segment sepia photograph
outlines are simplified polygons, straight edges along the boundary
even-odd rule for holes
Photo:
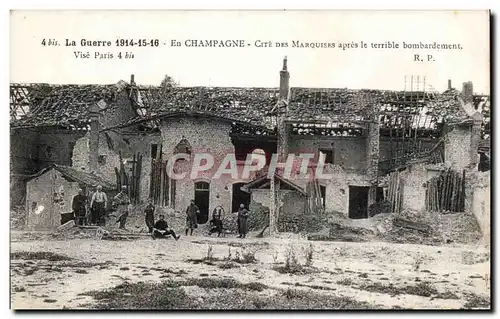
[[[298,11],[290,10],[54,11],[11,10],[10,23],[10,307],[15,310],[333,310],[491,310],[491,178],[490,11]]]

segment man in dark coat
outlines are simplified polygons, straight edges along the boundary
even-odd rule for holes
[[[238,212],[238,228],[239,234],[238,238],[245,238],[248,230],[247,228],[247,224],[248,212],[245,208],[244,204],[241,204],[239,209]]]
[[[198,207],[195,204],[194,200],[191,200],[190,205],[187,207],[186,212],[186,228],[185,233],[187,237],[188,234],[189,229],[191,237],[193,234],[193,230],[198,227],[197,226],[197,216],[200,212]]]
[[[78,194],[73,197],[72,205],[72,209],[75,217],[75,221],[77,225],[83,225],[85,224],[86,212],[86,202],[87,198],[86,197],[83,193],[83,189],[79,189]]]
[[[223,231],[223,227],[222,214],[223,209],[221,206],[217,206],[214,210],[213,212],[212,219],[210,222],[211,226],[209,233],[210,236],[213,233],[218,233],[218,237],[220,237],[220,236]]]
[[[170,235],[172,235],[176,241],[181,237],[177,236],[174,231],[170,228],[169,227],[164,215],[160,215],[158,221],[154,224],[152,233],[152,237],[153,239],[160,238],[165,238]]]
[[[119,229],[125,229],[125,227],[130,208],[129,206],[131,202],[129,197],[127,193],[127,187],[122,185],[121,192],[116,195],[113,200],[113,206],[115,206],[119,215],[118,214],[117,223],[120,222]]]
[[[151,233],[153,232],[154,224],[154,217],[155,207],[152,203],[151,200],[146,207],[144,213],[145,211],[145,222],[148,228],[150,234]]]

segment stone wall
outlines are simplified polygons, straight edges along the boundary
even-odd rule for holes
[[[186,173],[185,177],[176,181],[175,210],[184,210],[188,205],[190,200],[194,198],[195,193],[194,186],[195,182],[204,181],[210,183],[209,207],[209,213],[217,206],[221,205],[226,212],[230,212],[232,205],[232,184],[251,180],[251,178],[245,180],[241,179],[241,173],[235,178],[228,174],[224,174],[218,179],[212,178],[227,154],[234,154],[234,145],[232,144],[230,136],[231,124],[224,121],[213,119],[184,117],[173,119],[163,121],[161,125],[162,155],[164,160],[171,158],[175,151],[176,147],[184,137],[191,147],[191,158],[175,165],[178,174]],[[210,170],[201,172],[192,179],[190,175],[194,156],[198,153],[208,153],[214,157],[214,167]],[[242,166],[239,166],[240,173]]]
[[[405,172],[401,174],[401,177],[403,185],[403,209],[407,209],[420,211],[424,211],[426,208],[425,203],[426,189],[423,184],[430,179],[429,173],[424,165],[413,165],[408,168]]]
[[[320,149],[333,150],[333,164],[338,165],[349,171],[360,171],[365,169],[366,157],[366,149],[365,138],[361,137],[336,137],[314,136],[308,136],[292,135],[290,138],[290,142],[289,153],[298,155],[301,153],[311,153],[318,154]]]
[[[10,196],[12,205],[19,205],[24,204],[26,193],[26,180],[27,176],[31,175],[53,164],[71,165],[71,155],[73,151],[73,146],[76,142],[78,138],[82,137],[84,133],[77,131],[63,131],[26,129],[17,129],[11,131],[10,138],[10,163],[11,181]]]
[[[324,173],[329,174],[333,176],[328,180],[324,180],[320,182],[320,185],[325,186],[325,211],[328,213],[338,212],[343,213],[347,218],[349,207],[349,186],[363,186],[367,187],[370,186],[370,179],[366,174],[348,171],[337,165],[326,165]]]
[[[449,166],[456,170],[460,171],[468,166],[471,162],[471,149],[472,133],[470,125],[455,125],[452,130],[448,132],[445,141],[445,163]]]
[[[141,202],[145,201],[149,197],[149,193],[151,166],[151,145],[155,144],[160,145],[161,143],[159,134],[151,134],[127,132],[122,135],[110,132],[106,134],[102,132],[99,136],[99,156],[102,156],[101,161],[98,165],[98,174],[105,179],[111,182],[116,182],[116,176],[114,168],[120,168],[119,154],[121,153],[123,160],[127,162],[126,168],[131,169],[130,161],[132,160],[135,153],[140,153],[143,157],[141,171],[139,197]],[[76,142],[73,154],[73,167],[79,170],[85,171],[89,171],[89,133]]]
[[[471,178],[472,186],[472,202],[471,206],[472,212],[476,218],[481,229],[483,240],[486,244],[490,242],[491,224],[491,212],[490,214],[491,207],[490,192],[491,194],[490,177],[490,172],[475,172],[473,178]]]
[[[60,172],[53,169],[27,182],[26,211],[28,212],[27,221],[27,228],[37,230],[52,229],[60,225],[60,217],[61,213],[70,213],[72,210],[72,199],[78,193],[79,185],[75,182],[70,182],[64,178]]]

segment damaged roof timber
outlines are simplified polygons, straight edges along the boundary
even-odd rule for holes
[[[381,122],[381,127],[392,127],[407,125],[419,127],[450,120],[462,120],[467,117],[458,103],[459,91],[442,93],[397,91],[320,88],[290,88],[290,101],[279,100],[279,88],[183,87],[156,87],[131,85],[121,81],[113,85],[83,85],[11,84],[11,128],[55,126],[71,129],[88,129],[90,121],[90,106],[104,102],[112,107],[117,107],[117,95],[124,91],[128,94],[137,110],[137,116],[107,129],[120,128],[178,114],[190,114],[200,116],[213,116],[230,121],[273,129],[276,124],[276,116],[283,115],[287,121],[298,123],[354,123],[361,124],[378,115]],[[476,96],[473,105],[484,103],[484,96]],[[483,114],[486,108],[482,107]]]

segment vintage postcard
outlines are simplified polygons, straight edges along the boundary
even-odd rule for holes
[[[10,292],[12,309],[43,309],[266,310],[491,309],[490,264],[490,11],[214,11],[11,11],[10,15]]]

